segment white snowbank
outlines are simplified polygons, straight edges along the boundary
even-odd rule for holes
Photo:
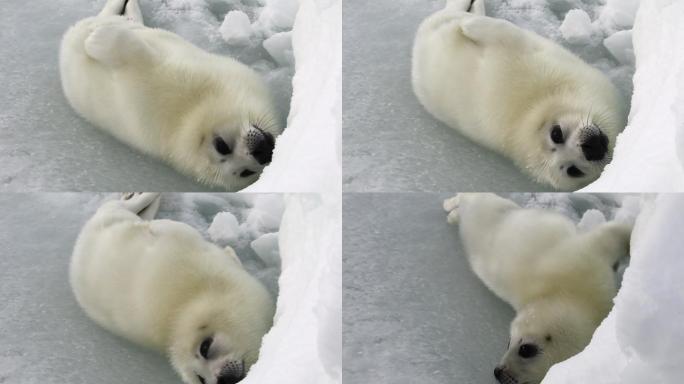
[[[341,232],[341,203],[338,195],[300,195],[287,196],[279,236],[282,272],[279,280],[280,292],[278,299],[274,326],[264,339],[259,359],[246,378],[240,383],[249,384],[278,383],[283,384],[329,384],[341,382]]]
[[[638,10],[633,32],[634,51],[636,56],[636,72],[634,76],[634,91],[628,125],[617,141],[612,162],[608,165],[599,179],[582,190],[588,192],[613,191],[628,191],[659,192],[684,190],[684,172],[682,158],[684,122],[684,47],[684,29],[680,26],[684,17],[684,2],[676,0],[654,0],[643,2]],[[615,24],[626,24],[631,19],[616,11],[636,8],[638,0],[615,0],[608,2],[615,7],[609,12]],[[622,45],[624,41],[606,41],[607,48],[613,43]]]
[[[282,135],[277,139],[272,163],[266,168],[258,181],[243,191],[248,192],[329,192],[338,194],[341,189],[341,92],[342,88],[341,65],[341,0],[301,0],[292,33],[292,41],[296,70],[293,82],[293,93],[287,127]],[[296,1],[282,1],[288,6]]]
[[[681,235],[681,230],[684,226],[684,196],[663,194],[656,197],[647,197],[636,223],[631,242],[631,263],[624,276],[622,286],[615,300],[615,308],[597,330],[590,344],[584,351],[570,359],[555,366],[548,373],[542,384],[584,383],[601,384],[635,384],[639,383],[670,384],[679,383],[684,374],[684,349],[680,346],[684,345],[684,281],[681,277],[684,264],[681,252],[684,247],[684,239]]]

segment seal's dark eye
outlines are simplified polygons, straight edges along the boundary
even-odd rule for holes
[[[553,142],[557,144],[561,144],[564,143],[564,139],[562,130],[560,126],[561,125],[555,125],[552,127],[551,134],[551,138]]]
[[[201,376],[197,375],[197,377],[201,384],[205,384],[205,379]]]
[[[213,341],[213,338],[209,337],[205,339],[204,339],[200,347],[199,351],[201,356],[205,359],[207,359],[209,350]]]
[[[538,353],[538,348],[536,345],[532,344],[522,344],[519,348],[519,349],[518,353],[520,357],[525,358],[531,358],[537,355]]]
[[[570,177],[577,178],[581,177],[585,175],[580,169],[573,165],[574,166],[570,166],[567,170],[567,173]]]
[[[223,155],[227,155],[231,153],[232,153],[232,151],[229,145],[220,137],[215,137],[213,143],[214,147],[219,154]]]

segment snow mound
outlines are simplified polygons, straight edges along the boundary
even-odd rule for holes
[[[280,293],[278,297],[274,326],[264,338],[259,359],[241,383],[248,384],[277,383],[285,384],[320,383],[341,383],[341,279],[342,274],[341,259],[341,204],[339,196],[301,195],[288,196],[279,235],[280,252],[282,261],[282,272],[279,279]]]
[[[281,32],[275,34],[264,41],[263,46],[276,63],[283,66],[292,65],[294,60],[292,49],[291,32]]]
[[[634,76],[634,91],[628,125],[618,137],[612,162],[606,167],[601,177],[582,191],[630,191],[653,192],[684,191],[684,171],[681,154],[683,143],[681,128],[684,123],[684,46],[679,42],[684,41],[684,30],[681,26],[681,21],[684,17],[684,2],[673,0],[644,1],[638,11],[633,32],[634,51],[636,56],[636,72]],[[618,47],[617,51],[625,50],[625,36],[617,36],[606,42],[607,46]],[[628,0],[629,7],[636,7],[636,2]],[[618,1],[609,2],[617,7]]]
[[[623,64],[634,64],[635,58],[632,43],[632,30],[626,30],[617,32],[606,38],[603,42],[603,44],[606,48],[616,60]]]
[[[684,321],[684,282],[681,278],[681,271],[684,267],[681,250],[684,245],[684,239],[681,235],[681,230],[684,226],[684,196],[664,194],[656,197],[647,197],[643,203],[642,213],[638,216],[631,240],[631,265],[626,270],[621,288],[616,298],[613,310],[597,330],[589,346],[581,353],[552,367],[542,384],[554,384],[590,382],[594,384],[631,384],[642,383],[667,384],[678,383],[684,373],[684,349],[680,348],[684,340],[684,329],[681,325]]]
[[[329,192],[338,194],[341,188],[342,169],[341,150],[341,101],[342,79],[341,1],[325,1],[301,0],[292,33],[292,46],[294,54],[296,73],[293,80],[293,91],[291,107],[286,130],[277,140],[272,163],[264,171],[257,182],[246,188],[245,192]],[[267,45],[274,44],[271,48],[274,53],[284,49],[283,41],[270,41]],[[282,1],[282,7],[291,6],[297,1]]]

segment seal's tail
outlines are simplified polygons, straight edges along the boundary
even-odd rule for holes
[[[99,15],[102,16],[124,16],[129,20],[143,24],[143,20],[139,5],[137,0],[108,0]]]
[[[455,9],[475,14],[485,16],[485,6],[484,4],[485,0],[447,0],[446,7]]]

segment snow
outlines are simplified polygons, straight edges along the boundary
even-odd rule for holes
[[[510,161],[473,143],[429,115],[416,100],[410,85],[410,54],[416,29],[421,21],[444,6],[444,0],[415,1],[376,0],[372,2],[349,0],[345,2],[343,27],[344,41],[344,113],[344,190],[350,192],[375,191],[540,191],[549,188],[535,183],[513,166]],[[624,99],[626,109],[632,90],[633,63],[628,60],[630,48],[622,35],[612,35],[629,29],[630,16],[636,11],[638,0],[487,0],[486,5],[488,15],[508,20],[521,27],[531,30],[560,44],[606,74],[617,86]],[[612,53],[602,44],[607,37]],[[662,80],[648,83],[659,88]],[[678,39],[669,35],[672,47]]]
[[[222,37],[228,44],[241,45],[247,44],[252,33],[249,16],[245,13],[241,11],[232,11],[227,13],[219,29]]]
[[[252,192],[322,192],[339,193],[342,175],[342,151],[341,147],[342,123],[341,117],[342,71],[341,0],[301,0],[292,33],[292,47],[295,59],[295,71],[291,107],[286,130],[277,140],[273,156],[273,163],[265,169],[259,180],[243,191]],[[287,51],[286,40],[276,40],[266,44],[272,52]],[[290,8],[296,1],[282,0],[282,10]]]
[[[279,235],[279,243],[282,262],[279,282],[280,288],[274,326],[264,338],[259,360],[241,384],[281,383],[286,384],[330,384],[341,383],[341,316],[342,311],[341,290],[342,271],[341,266],[341,203],[338,196],[298,194],[287,197]]]
[[[637,219],[631,242],[631,264],[626,270],[621,288],[615,300],[613,311],[597,330],[589,346],[581,353],[553,367],[542,384],[554,384],[588,382],[596,384],[631,384],[642,383],[667,384],[678,383],[684,373],[681,363],[684,359],[684,350],[680,347],[684,341],[684,330],[681,326],[684,321],[684,284],[681,278],[681,271],[684,265],[681,253],[684,241],[680,231],[684,226],[684,196],[664,194],[645,199],[644,208]]]
[[[132,149],[90,125],[72,110],[62,94],[57,64],[59,41],[68,27],[83,18],[95,15],[101,10],[105,0],[35,0],[29,7],[22,1],[5,2],[0,22],[7,27],[0,37],[0,82],[6,86],[6,91],[0,94],[0,161],[0,191],[129,190],[211,191],[209,187],[199,184],[163,163]],[[282,38],[270,54],[263,46],[263,42],[275,34],[291,31],[299,2],[295,0],[244,1],[230,0],[139,0],[146,25],[172,31],[202,48],[214,53],[231,56],[253,68],[267,81],[283,124],[290,110],[294,69],[293,61]],[[288,175],[302,174],[301,179],[307,176],[301,163],[290,162],[290,156],[279,156],[274,162],[284,161],[277,169],[288,169]],[[337,140],[335,125],[330,124],[317,131],[322,142]],[[299,184],[289,185],[283,180],[279,188],[268,191],[296,191]],[[318,75],[315,83],[306,86],[319,89],[328,72]],[[306,169],[334,165],[321,161],[308,163]],[[319,43],[316,49],[320,52],[340,48],[334,45],[327,46]],[[298,24],[317,23],[317,20],[301,20]],[[315,182],[311,180],[309,190],[316,189]],[[278,145],[283,153],[288,143]],[[300,45],[307,45],[307,40],[300,38]],[[316,12],[308,12],[307,16],[316,17]],[[300,148],[291,148],[288,152],[298,152]],[[247,26],[245,15],[253,22]],[[318,120],[314,124],[324,124],[326,120]],[[324,171],[310,171],[318,175]],[[309,74],[310,82],[315,75]]]
[[[344,219],[343,338],[344,381],[351,383],[406,383],[418,381],[425,384],[450,383],[494,383],[493,370],[505,352],[510,322],[515,314],[511,308],[488,290],[470,269],[456,227],[447,224],[441,202],[450,195],[423,193],[344,194]],[[505,195],[525,207],[552,209],[586,225],[600,215],[611,221],[636,216],[642,207],[640,196],[577,194],[524,194]],[[572,383],[595,383],[589,379]]]
[[[638,11],[633,31],[634,50],[636,57],[636,72],[634,76],[634,90],[627,129],[618,137],[614,152],[613,161],[608,165],[599,179],[582,190],[587,192],[614,191],[629,191],[662,192],[684,190],[684,171],[681,152],[684,147],[681,128],[684,122],[684,47],[680,42],[684,40],[684,31],[681,27],[681,21],[684,16],[684,3],[676,0],[643,1]],[[626,36],[615,35],[604,43],[611,50],[611,45],[619,51],[624,48]],[[634,1],[612,1],[613,7],[623,3],[626,11],[636,8]],[[619,17],[620,23],[626,22],[629,18]],[[616,17],[614,11],[608,12]]]

